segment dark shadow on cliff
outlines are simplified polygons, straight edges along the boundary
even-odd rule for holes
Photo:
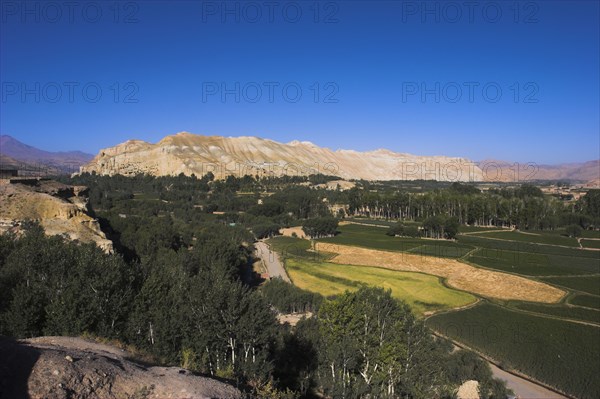
[[[11,338],[0,336],[0,399],[30,399],[28,392],[27,383],[34,366],[40,356],[39,350],[22,344]]]

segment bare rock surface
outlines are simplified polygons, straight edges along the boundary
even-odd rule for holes
[[[209,378],[195,375],[184,369],[173,367],[151,367],[142,365],[128,359],[128,353],[112,346],[97,343],[79,338],[65,337],[42,337],[27,340],[15,341],[0,337],[0,398],[59,399],[147,399],[155,398],[168,399],[207,399],[211,398],[230,399],[243,398],[242,393],[231,385]]]
[[[131,140],[113,147],[104,149],[89,163],[81,168],[81,172],[94,172],[107,175],[121,174],[128,175],[143,173],[159,176],[180,174],[201,176],[211,171],[218,179],[230,175],[242,176],[247,175],[305,175],[318,173],[339,176],[345,179],[390,180],[400,179],[404,180],[433,179],[443,181],[482,181],[483,177],[481,169],[468,159],[442,156],[418,156],[381,149],[373,151],[361,152],[350,150],[334,150],[317,146],[309,142],[293,141],[287,144],[256,137],[228,137],[195,135],[184,131],[175,135],[169,136],[154,144],[138,140]]]
[[[83,187],[66,185],[52,180],[36,179],[4,179],[0,180],[0,233],[10,230],[18,231],[20,223],[25,220],[38,221],[45,230],[48,235],[61,235],[66,234],[70,239],[94,243],[107,252],[112,252],[113,248],[112,242],[108,240],[100,228],[97,220],[90,215],[87,208],[87,188]]]

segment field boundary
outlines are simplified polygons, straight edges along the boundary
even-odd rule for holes
[[[541,313],[536,312],[513,307],[499,304],[495,304],[505,308],[509,310],[522,313],[545,318],[568,322],[590,326],[591,327],[600,328],[600,324],[591,322],[561,317],[559,316]],[[564,306],[571,306],[565,303]],[[592,309],[590,310],[599,311],[596,309]],[[571,307],[577,307],[576,305]]]
[[[475,234],[470,234],[460,233],[456,236],[465,235],[470,235],[470,236],[486,240],[493,240],[507,242],[525,244],[529,245],[546,246],[550,247],[572,249],[576,250],[589,251],[600,251],[600,249],[592,248],[581,247],[581,245],[577,246],[571,246],[552,244],[540,243],[528,241],[523,241],[506,239],[494,237],[484,237],[477,234],[484,234],[487,232],[478,232]]]
[[[568,292],[544,282],[499,271],[479,268],[455,259],[450,259],[389,251],[370,249],[346,245],[325,243],[319,242],[316,248],[329,252],[334,252],[338,254],[330,262],[363,266],[377,266],[393,270],[406,271],[418,271],[428,274],[448,279],[448,284],[453,288],[468,292],[476,295],[504,300],[520,300],[545,303],[560,303]]]
[[[445,339],[462,349],[470,351],[474,353],[481,358],[502,370],[508,373],[532,383],[540,386],[557,394],[562,395],[570,399],[579,399],[577,398],[559,390],[559,389],[537,380],[534,378],[518,371],[512,369],[508,369],[502,366],[497,360],[463,343],[457,341],[438,332],[431,327],[428,326],[432,334],[440,338]],[[433,315],[426,318],[424,321],[433,316]]]

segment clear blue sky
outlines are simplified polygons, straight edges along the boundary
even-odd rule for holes
[[[50,2],[29,1],[26,10],[23,3],[2,0],[0,61],[2,88],[0,131],[47,150],[82,150],[92,153],[132,138],[155,142],[166,135],[181,131],[224,136],[254,135],[285,142],[296,139],[311,141],[324,147],[363,150],[382,148],[423,155],[465,156],[474,160],[493,159],[545,163],[577,162],[600,158],[599,1],[561,1],[515,2],[475,2],[471,9],[461,2],[426,2],[423,10],[421,1],[255,2],[226,2],[228,10],[222,10],[223,1],[120,1],[77,2]],[[103,95],[94,102],[98,87]],[[303,96],[294,103],[297,89]],[[236,99],[236,82],[239,86],[239,103]]]

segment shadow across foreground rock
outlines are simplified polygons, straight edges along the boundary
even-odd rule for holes
[[[0,398],[31,399],[45,398],[68,399],[103,399],[159,397],[177,399],[206,399],[211,398],[234,399],[242,398],[242,393],[231,385],[209,378],[194,375],[188,371],[177,367],[147,367],[126,359],[128,353],[117,348],[77,338],[65,337],[41,337],[28,340],[17,341],[6,338],[0,338]]]

